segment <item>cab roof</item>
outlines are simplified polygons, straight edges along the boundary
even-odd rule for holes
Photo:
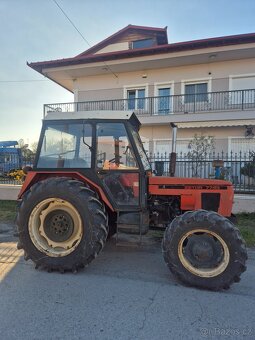
[[[111,121],[118,120],[128,121],[139,129],[141,124],[139,120],[133,111],[117,111],[105,110],[101,110],[99,111],[84,111],[68,112],[52,111],[48,111],[46,115],[43,120],[46,121],[59,120],[57,121],[68,120],[107,120]]]

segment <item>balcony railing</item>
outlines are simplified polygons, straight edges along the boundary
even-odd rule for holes
[[[131,99],[117,99],[79,102],[46,104],[44,106],[44,115],[46,115],[48,111],[61,112],[92,111],[105,110],[111,110],[118,111],[131,110],[141,115],[166,115],[174,113],[190,113],[203,112],[220,111],[247,110],[255,108],[255,89],[248,89],[246,90],[225,91],[217,92],[211,92],[195,94],[150,97]]]

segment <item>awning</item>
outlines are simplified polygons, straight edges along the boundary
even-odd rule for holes
[[[215,121],[208,121],[198,122],[200,121],[188,122],[177,123],[175,124],[179,127],[177,128],[192,128],[211,127],[225,127],[244,126],[248,125],[246,126],[252,125],[250,126],[255,126],[255,119],[253,120],[235,120]]]

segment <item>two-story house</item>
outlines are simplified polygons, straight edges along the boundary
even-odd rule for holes
[[[62,86],[74,94],[74,102],[63,104],[56,103],[45,105],[45,111],[57,110],[61,111],[116,110],[132,110],[136,112],[142,124],[141,134],[145,143],[145,149],[153,153],[158,152],[162,153],[170,151],[171,139],[170,121],[176,123],[179,128],[178,137],[177,151],[187,152],[189,142],[195,133],[214,136],[216,143],[216,151],[233,152],[255,150],[255,33],[206,39],[175,43],[168,43],[167,29],[129,25],[121,30],[80,54],[71,58],[29,63],[30,67]]]

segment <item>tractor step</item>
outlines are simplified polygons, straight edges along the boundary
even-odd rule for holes
[[[117,220],[116,241],[116,245],[127,246],[133,245],[136,246],[140,246],[142,243],[142,236],[148,232],[149,226],[149,216],[148,211],[134,211],[130,212],[122,211],[117,211]]]
[[[141,245],[142,239],[142,234],[146,233],[147,229],[142,222],[143,220],[143,214],[140,212],[134,211],[136,212],[118,212],[117,221],[117,223],[116,244],[124,246],[131,245],[137,246]]]

